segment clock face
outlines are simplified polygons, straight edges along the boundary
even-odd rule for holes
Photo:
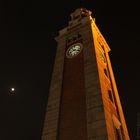
[[[82,44],[81,43],[78,43],[74,44],[68,48],[67,52],[66,53],[67,58],[72,58],[76,56],[81,52],[82,48]]]

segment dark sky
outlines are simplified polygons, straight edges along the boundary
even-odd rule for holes
[[[68,25],[69,15],[77,8],[84,7],[92,11],[96,19],[96,23],[105,38],[111,49],[110,56],[122,104],[129,132],[132,140],[136,140],[137,120],[138,120],[137,116],[140,111],[140,81],[139,83],[140,75],[140,69],[139,65],[140,55],[140,45],[139,41],[140,35],[139,36],[140,28],[140,13],[138,1],[133,0],[133,1],[122,0],[112,1],[110,0],[106,2],[102,0],[72,0],[50,1],[44,0],[40,1],[32,0],[24,0],[14,1],[16,0],[7,1],[1,0],[0,3],[0,140],[40,140],[44,112],[48,94],[50,80],[54,59],[56,48],[56,43],[53,37],[57,36],[59,30]],[[16,95],[11,95],[9,89],[14,86],[16,89]]]

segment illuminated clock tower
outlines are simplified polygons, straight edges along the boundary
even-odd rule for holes
[[[44,123],[42,135],[42,140],[129,140],[129,136],[123,112],[120,101],[118,92],[113,73],[109,56],[110,49],[104,38],[95,23],[95,18],[91,18],[91,12],[83,8],[79,8],[74,11],[71,15],[71,19],[67,27],[59,31],[59,35],[55,38],[58,44],[54,67],[51,81],[50,90]]]

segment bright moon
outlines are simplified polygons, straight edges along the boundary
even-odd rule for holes
[[[15,88],[11,88],[11,91],[15,91]]]

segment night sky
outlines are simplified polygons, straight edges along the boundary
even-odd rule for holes
[[[44,0],[40,1],[32,0],[24,0],[14,1],[16,0],[7,1],[1,0],[0,3],[0,140],[41,140],[41,132],[46,104],[48,95],[50,81],[57,45],[54,39],[54,37],[58,35],[58,31],[64,27],[66,27],[70,18],[70,13],[74,11],[76,8],[85,7],[93,12],[92,16],[96,17],[96,23],[111,49],[110,57],[120,96],[131,140],[136,140],[137,122],[138,118],[137,116],[140,112],[140,81],[139,83],[140,75],[140,53],[139,33],[140,31],[140,13],[138,1],[133,0],[133,1],[122,0],[112,1],[110,0],[106,2],[102,0],[72,0],[50,1]],[[16,89],[15,94],[12,94],[10,90],[11,86]]]

